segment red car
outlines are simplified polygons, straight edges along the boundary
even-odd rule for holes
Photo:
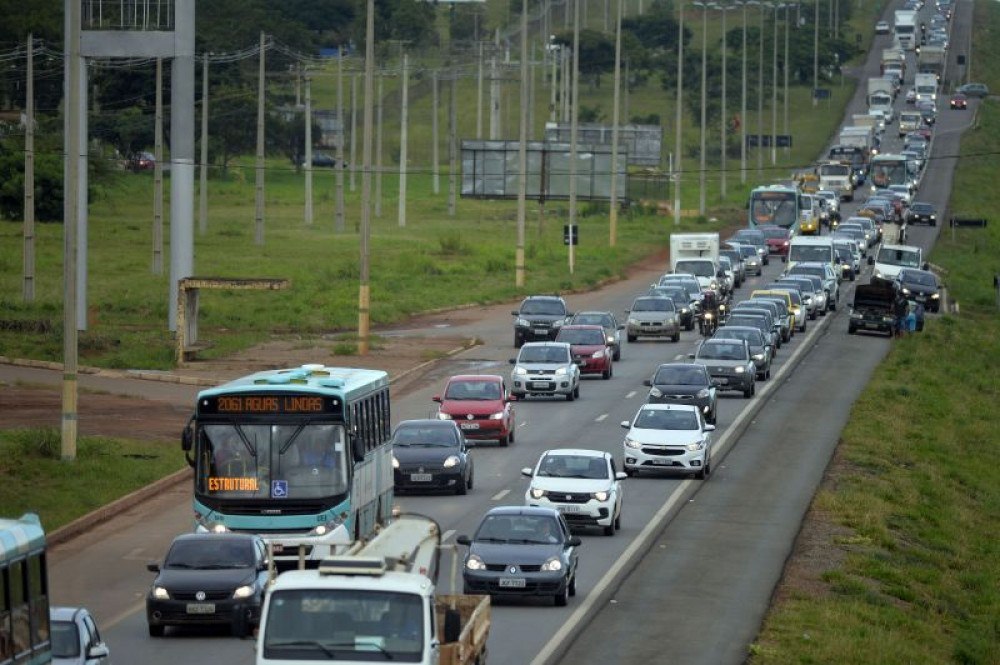
[[[950,108],[953,109],[963,110],[967,109],[967,96],[961,93],[955,93],[950,99]]]
[[[572,357],[579,367],[581,375],[592,374],[599,374],[604,379],[610,379],[613,375],[613,352],[607,341],[603,327],[598,325],[564,325],[560,329],[555,341],[568,343],[571,348]]]
[[[756,227],[764,233],[769,253],[778,256],[788,256],[790,238],[788,229],[774,225],[765,225]]]
[[[457,375],[449,379],[443,395],[435,395],[432,400],[439,403],[438,419],[455,421],[467,439],[488,440],[498,440],[501,446],[505,446],[515,441],[515,414],[511,403],[515,399],[509,393],[504,379],[498,375]]]

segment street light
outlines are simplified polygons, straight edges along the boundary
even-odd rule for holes
[[[786,4],[785,21],[785,31],[784,54],[783,66],[784,70],[784,84],[783,105],[784,117],[783,132],[787,137],[789,134],[789,99],[788,95],[789,87],[789,33],[791,22],[791,4]],[[786,153],[790,150],[790,145],[786,143]]]
[[[741,183],[745,185],[747,178],[747,142],[746,127],[747,105],[747,7],[750,3],[750,0],[745,0],[741,3],[742,9],[742,80],[740,125],[741,133]]]
[[[764,47],[763,49],[764,21],[765,9],[769,6],[765,3],[760,3],[760,23],[758,39],[759,44],[758,73],[758,86],[757,141],[757,164],[758,178],[761,174],[763,165],[763,101],[764,87],[763,60]]]
[[[772,124],[771,147],[771,161],[772,165],[776,165],[777,149],[776,143],[777,127],[777,91],[778,87],[777,83],[778,75],[777,64],[778,42],[778,14],[779,10],[784,8],[785,4],[779,3],[774,5],[774,17],[772,59]]]

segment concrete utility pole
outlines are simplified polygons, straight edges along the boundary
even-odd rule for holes
[[[783,69],[784,83],[783,105],[784,119],[784,127],[783,132],[787,137],[789,134],[789,64],[789,46],[790,14],[791,5],[786,5],[785,20],[785,32]],[[790,145],[786,145],[785,149],[786,155],[790,150]]]
[[[401,110],[399,185],[398,218],[399,227],[402,228],[406,226],[407,173],[408,169],[408,55],[404,53],[402,63]]]
[[[478,46],[479,48],[478,67],[476,117],[476,139],[482,139],[483,133],[483,116],[482,112],[483,96],[483,44],[481,41]]]
[[[763,164],[764,145],[763,136],[763,100],[764,88],[763,57],[764,49],[763,45],[765,18],[765,5],[760,3],[760,25],[758,39],[759,44],[758,75],[758,90],[757,97],[758,101],[757,122],[757,133],[758,139],[757,152],[757,166],[758,178],[761,176]]]
[[[499,28],[495,30],[494,47],[494,51],[491,63],[491,76],[490,121],[490,140],[498,140],[501,138],[500,133],[500,78],[498,70],[498,55],[500,51],[500,37]]]
[[[313,167],[312,112],[311,79],[307,73],[305,80],[305,198],[305,224],[311,226],[314,220],[313,199]]]
[[[438,134],[439,122],[439,83],[437,70],[433,70],[432,75],[432,152],[431,156],[432,166],[432,192],[436,195],[440,193],[439,158],[439,138]]]
[[[370,297],[369,273],[370,269],[371,199],[373,124],[374,69],[374,0],[366,0],[366,17],[364,95],[362,198],[360,250],[360,258],[358,348],[359,355],[367,355],[369,351]]]
[[[207,217],[207,180],[208,158],[208,138],[209,70],[208,53],[203,54],[202,73],[201,135],[200,144],[199,187],[199,230],[201,235],[206,235],[208,226]]]
[[[818,104],[818,100],[816,92],[819,86],[818,75],[818,53],[819,31],[819,0],[816,0],[814,11],[814,57],[812,102],[814,107]]]
[[[574,0],[573,37],[572,108],[571,118],[569,192],[569,220],[570,236],[568,246],[568,254],[569,272],[572,276],[574,271],[575,255],[573,239],[577,231],[577,152],[579,101],[579,44],[580,22],[580,4],[582,0]]]
[[[457,164],[458,154],[457,119],[458,73],[457,69],[453,68],[451,74],[449,125],[449,181],[448,212],[449,216],[455,216],[457,208],[457,175],[458,168]]]
[[[720,124],[721,136],[720,159],[720,200],[725,201],[727,194],[727,70],[727,53],[728,49],[727,32],[727,16],[730,6],[724,4],[721,6],[722,20],[722,64],[721,85],[722,89],[721,104],[721,119]]]
[[[23,249],[23,299],[25,303],[35,302],[35,238],[34,155],[34,82],[33,59],[33,36],[30,32],[27,39],[27,64],[25,106],[25,151],[24,174],[24,202]]]
[[[557,118],[557,101],[558,79],[557,71],[558,55],[562,50],[551,51],[551,67],[549,117],[549,122],[556,122]]]
[[[777,101],[778,79],[777,59],[778,47],[778,10],[784,6],[780,4],[774,4],[774,11],[772,61],[772,124],[771,147],[771,161],[772,165],[776,165],[777,153],[776,137],[777,133]]]
[[[358,96],[357,85],[357,74],[352,72],[351,79],[351,119],[350,142],[350,171],[349,188],[351,192],[355,192],[355,176],[357,169],[356,139],[357,135],[357,100]]]
[[[565,49],[560,51],[563,55],[562,64],[562,101],[563,99],[562,109],[563,123],[570,122],[570,109],[571,105],[570,101],[571,89],[570,81],[571,77],[570,72],[572,58],[571,55],[565,53]],[[573,0],[567,0],[568,3]]]
[[[375,159],[375,189],[374,214],[376,218],[382,217],[382,188],[383,116],[384,78],[381,70],[377,77],[377,96],[375,100],[376,105],[376,136]]]
[[[255,244],[264,245],[264,188],[265,166],[264,131],[265,91],[265,34],[261,30],[259,40],[258,96],[257,102],[256,153],[255,170],[256,174],[255,185]]]
[[[162,58],[156,58],[155,82],[156,86],[155,97],[154,134],[154,207],[152,261],[151,270],[153,275],[161,275],[163,271],[163,171],[162,167],[163,155],[163,95]]]
[[[620,123],[619,111],[620,105],[621,75],[621,30],[623,7],[624,0],[616,0],[615,34],[615,51],[613,97],[612,128],[611,176],[610,185],[609,232],[609,246],[615,247],[617,238],[618,204],[617,188],[618,184],[618,171]]]
[[[534,114],[536,94],[536,77],[535,56],[534,51],[536,46],[532,42],[531,55],[529,62],[529,83],[528,106],[528,135],[529,139],[534,139],[534,129],[535,123]],[[544,65],[543,67],[543,80],[544,78]]]
[[[706,211],[706,149],[707,117],[706,113],[707,105],[707,12],[708,6],[707,2],[701,2],[703,23],[702,28],[702,42],[700,108],[700,134],[699,197],[699,214],[704,215]]]
[[[65,0],[64,61],[67,97],[64,108],[66,154],[63,233],[64,237],[63,349],[64,359],[61,422],[61,460],[75,461],[78,429],[78,376],[77,295],[76,277],[79,169],[83,150],[79,129],[81,92],[80,87],[82,57],[80,51],[81,3],[71,0]]]
[[[527,82],[526,78],[527,70],[527,26],[528,0],[522,0],[521,31],[521,93],[518,162],[518,173],[519,177],[518,186],[517,213],[517,240],[515,258],[515,286],[520,289],[525,283],[525,237],[526,215],[527,167],[527,105],[526,100]]]
[[[337,138],[335,176],[335,232],[342,233],[345,229],[344,163],[345,151],[345,124],[343,96],[343,64],[344,52],[342,47],[338,47],[337,105],[337,119],[339,127],[339,134]]]
[[[677,74],[677,89],[675,129],[674,206],[674,221],[676,226],[681,224],[681,190],[683,170],[682,166],[683,162],[682,157],[683,145],[682,140],[683,98],[684,20],[684,3],[679,1],[678,57]]]
[[[741,1],[742,9],[742,83],[741,106],[740,124],[741,138],[741,183],[745,184],[747,180],[747,137],[746,133],[747,99],[747,78],[748,74],[747,65],[747,0]]]

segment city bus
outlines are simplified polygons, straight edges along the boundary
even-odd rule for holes
[[[49,599],[47,576],[45,535],[37,514],[27,513],[18,519],[0,519],[0,664],[32,665],[52,662],[50,634]]]
[[[801,196],[797,188],[793,186],[779,185],[771,185],[753,189],[750,193],[748,223],[750,229],[765,225],[776,225],[789,230],[790,235],[797,235],[799,231],[799,225],[803,210]]]
[[[884,154],[873,157],[870,168],[870,179],[872,191],[887,188],[891,185],[912,185],[908,165],[908,157],[898,154]]]
[[[309,364],[297,368],[262,371],[199,392],[194,413],[182,436],[182,447],[194,472],[194,507],[198,531],[259,533],[271,546],[276,564],[318,564],[319,560],[342,551],[356,541],[369,537],[391,518],[393,495],[389,385],[388,375],[384,371]]]

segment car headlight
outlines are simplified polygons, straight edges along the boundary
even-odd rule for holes
[[[851,318],[858,319],[864,318],[860,312],[852,312],[851,314]]]
[[[523,367],[519,366],[515,366],[514,371],[513,369],[513,374],[516,375],[520,376],[525,375],[529,372]]]
[[[663,396],[663,395],[662,391],[657,388],[654,387],[650,389],[649,394],[650,397],[659,398]]]
[[[486,567],[482,559],[478,555],[470,554],[465,563],[465,567],[470,570],[484,570]]]
[[[452,420],[452,415],[447,413],[442,412],[438,411],[437,418],[441,420]]]
[[[525,327],[530,327],[531,323],[527,320],[522,318],[518,318],[516,321],[516,325],[518,326]]]
[[[560,327],[565,322],[562,320],[557,320],[552,322],[552,327]]]
[[[933,299],[939,299],[940,297],[941,296],[937,293],[935,293],[930,296],[932,300]]]
[[[607,335],[606,338],[606,343],[608,344],[612,344],[616,341],[615,340],[613,335]]]
[[[686,314],[690,312],[689,308],[685,307],[682,307],[680,311],[681,311],[682,314]]]
[[[908,288],[904,287],[902,288],[902,292],[904,295],[908,295],[910,294],[910,290]]]
[[[592,494],[592,497],[598,501],[603,502],[608,500],[609,496],[609,491],[599,491]]]
[[[239,587],[234,591],[233,596],[234,599],[246,598],[252,596],[254,592],[253,588],[249,585],[244,585]]]
[[[711,281],[710,284],[710,289],[712,290],[716,290],[718,289],[718,285],[717,281]]]
[[[457,466],[460,462],[459,456],[452,455],[445,459],[443,463],[443,468],[451,468]]]
[[[166,600],[170,598],[168,591],[162,586],[154,586],[152,590],[152,595],[155,599],[162,600]]]
[[[563,566],[561,559],[557,557],[554,557],[543,563],[540,569],[543,572],[556,572],[562,570]]]
[[[633,318],[629,318],[627,322],[630,325],[635,326],[639,325],[639,321],[637,319]]]
[[[739,374],[740,373],[744,373],[745,371],[745,367],[736,367],[734,371]]]
[[[537,500],[545,497],[547,493],[546,490],[538,488],[530,488],[530,495],[532,498]]]
[[[504,418],[505,414],[504,412],[498,412],[490,415],[490,420],[501,420]]]
[[[565,367],[560,367],[555,370],[555,375],[561,376],[567,374],[567,368]]]
[[[696,451],[701,450],[705,447],[705,443],[702,439],[702,441],[694,442],[686,445],[686,449],[689,451]]]
[[[392,458],[392,465],[394,469],[398,469],[400,466],[398,459],[393,455]]]
[[[759,361],[763,361],[764,359],[764,354],[762,353],[760,354],[755,354],[751,357],[755,360]]]
[[[699,391],[698,392],[696,396],[699,398],[706,398],[710,396],[710,392],[709,389],[703,389]]]
[[[881,271],[877,269],[873,271],[873,276],[877,278],[881,278],[883,276]]]
[[[638,441],[627,436],[624,440],[624,446],[628,448],[637,449],[641,448],[641,443]]]
[[[591,356],[591,358],[600,358],[604,356],[606,352],[604,351],[606,350],[599,350],[594,352]]]

